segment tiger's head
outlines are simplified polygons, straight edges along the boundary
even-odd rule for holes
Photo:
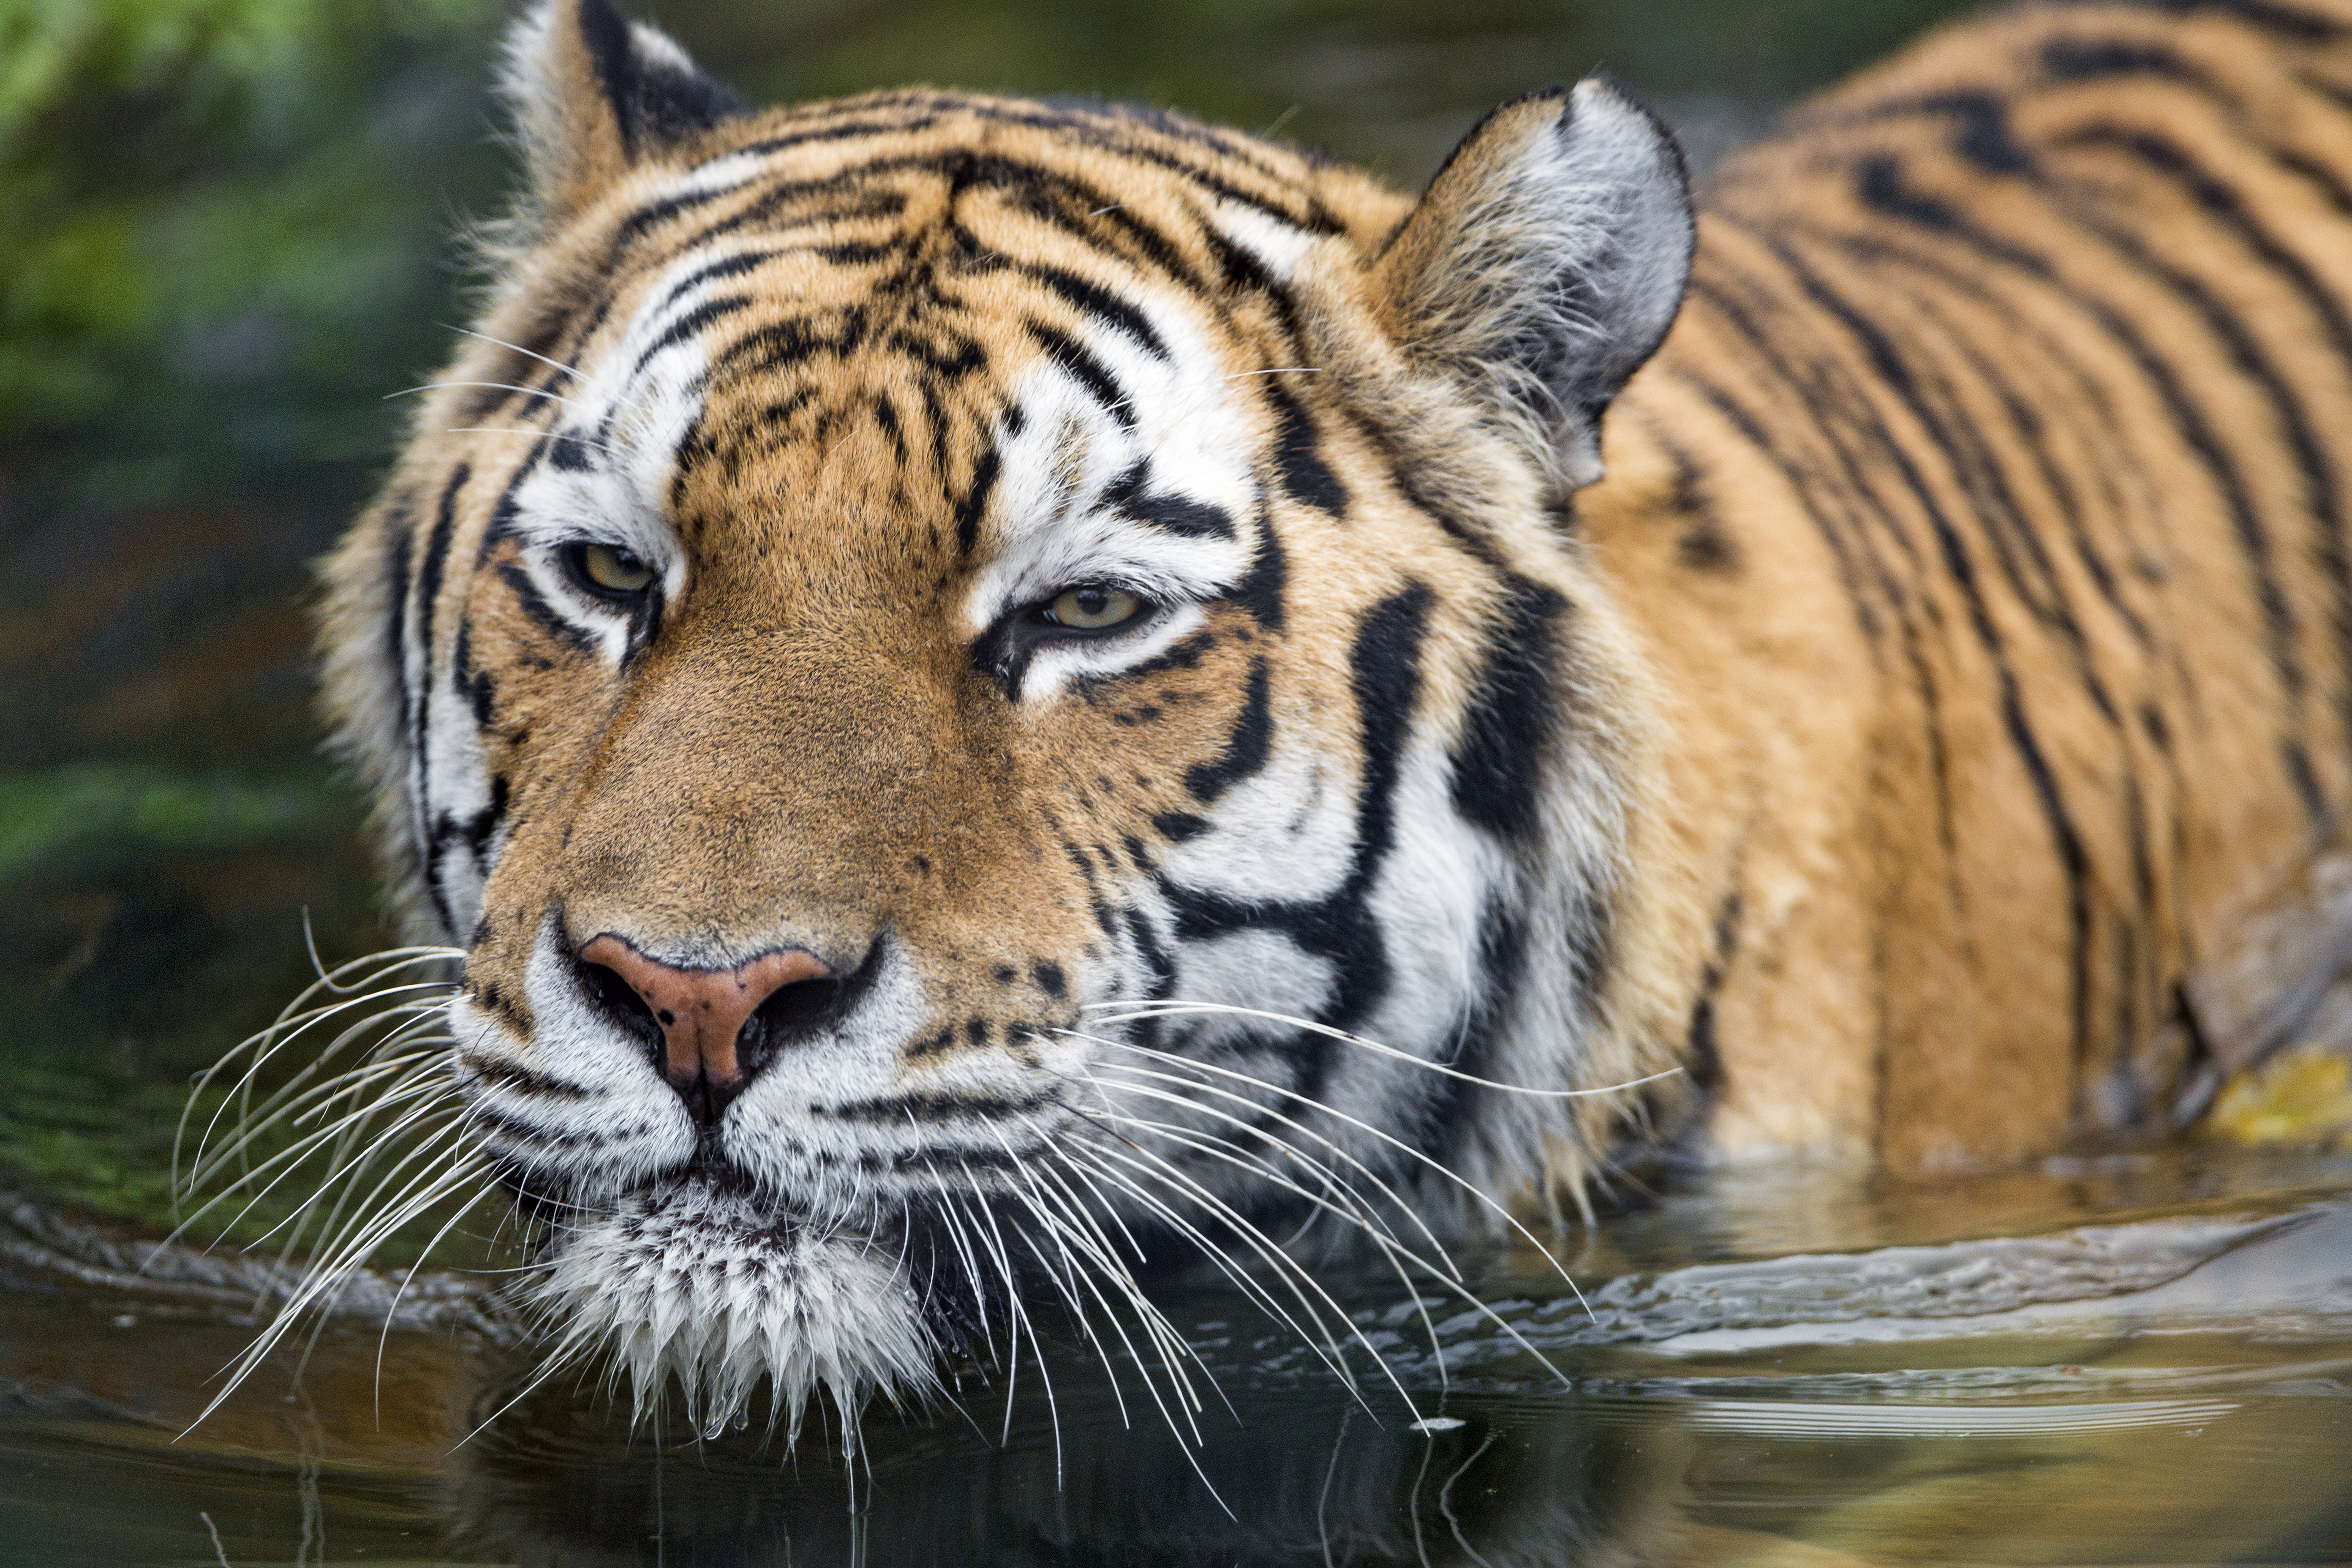
[[[758,112],[604,0],[550,0],[517,28],[507,74],[530,163],[530,195],[502,237],[492,302],[423,409],[395,474],[331,562],[325,640],[332,711],[376,792],[394,880],[418,933],[464,947],[450,1058],[476,1146],[550,1223],[534,1291],[580,1346],[610,1345],[645,1395],[673,1375],[719,1420],[766,1379],[794,1416],[813,1389],[919,1388],[940,1352],[1038,1291],[1109,1311],[1135,1266],[1202,1244],[1241,1258],[1318,1212],[1344,1226],[1441,1169],[1496,1195],[1573,1160],[1602,1115],[1475,1080],[1564,1091],[1639,1076],[1670,1037],[1641,952],[1662,894],[1633,871],[1659,826],[1640,658],[1577,557],[1567,498],[1599,474],[1601,416],[1675,315],[1694,232],[1678,153],[1655,120],[1604,79],[1518,100],[1475,128],[1416,204],[1331,161],[1168,114],[915,90]]]

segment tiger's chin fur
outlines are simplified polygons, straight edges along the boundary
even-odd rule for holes
[[[770,1403],[770,1424],[795,1441],[813,1396],[827,1392],[838,1411],[853,1417],[877,1391],[897,1402],[919,1403],[937,1388],[940,1344],[896,1249],[883,1238],[780,1213],[774,1206],[689,1178],[625,1198],[576,1225],[522,1292],[525,1304],[543,1310],[557,1322],[555,1360],[607,1363],[644,1396],[676,1385],[690,1419],[712,1436],[744,1419],[763,1390]]]
[[[980,1342],[1017,1362],[1047,1310],[1159,1354],[1168,1409],[1197,1402],[1142,1280],[1203,1256],[1341,1362],[1349,1328],[1300,1258],[1346,1234],[1440,1291],[1462,1289],[1444,1237],[1510,1226],[1633,1160],[1802,1159],[1930,1173],[2166,1125],[2295,1024],[2228,1028],[2198,998],[2248,915],[2333,842],[2352,780],[2352,8],[2336,0],[2031,5],[1949,31],[1799,114],[1786,135],[1733,161],[1696,216],[1672,136],[1604,78],[1507,103],[1472,132],[1418,199],[1326,158],[1163,113],[918,89],[758,111],[606,0],[543,0],[515,29],[508,66],[530,188],[497,240],[495,289],[375,503],[332,560],[323,638],[331,710],[376,800],[391,877],[418,940],[463,947],[463,980],[431,1020],[457,1161],[547,1217],[527,1295],[551,1322],[551,1365],[603,1355],[648,1400],[674,1384],[706,1425],[738,1418],[764,1384],[788,1428],[815,1398],[920,1397],[941,1355]]]

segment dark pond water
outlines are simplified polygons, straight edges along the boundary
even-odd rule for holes
[[[191,1432],[208,1379],[249,1336],[225,1278],[169,1258],[154,1271],[180,1287],[125,1288],[96,1238],[23,1209],[0,1232],[11,1288],[0,1296],[0,1560],[115,1563],[960,1564],[2344,1563],[2352,1551],[2352,1159],[2183,1151],[2076,1162],[1923,1190],[1870,1190],[1791,1175],[1699,1188],[1609,1223],[1571,1259],[1583,1303],[1531,1252],[1489,1257],[1473,1277],[1494,1318],[1363,1273],[1328,1279],[1395,1382],[1356,1356],[1360,1396],[1228,1291],[1170,1289],[1163,1301],[1217,1380],[1195,1444],[1179,1440],[1139,1396],[1132,1364],[1063,1343],[1012,1393],[975,1372],[950,1409],[868,1412],[850,1465],[835,1435],[790,1454],[754,1433],[703,1443],[563,1381],[527,1394],[534,1352],[477,1321],[456,1286],[383,1327],[379,1302],[328,1324],[297,1384],[289,1354]]]
[[[1758,1173],[1676,1192],[1570,1242],[1580,1300],[1530,1251],[1485,1257],[1469,1281],[1493,1318],[1342,1269],[1326,1281],[1362,1331],[1351,1392],[1229,1290],[1171,1287],[1164,1303],[1217,1378],[1195,1445],[1172,1438],[1117,1356],[1108,1371],[1074,1335],[1013,1398],[975,1370],[953,1409],[867,1413],[849,1467],[836,1434],[789,1456],[749,1435],[703,1444],[562,1381],[517,1400],[535,1364],[441,1256],[385,1323],[389,1285],[277,1359],[193,1431],[220,1370],[250,1341],[256,1272],[235,1254],[148,1256],[168,1216],[170,1146],[190,1075],[266,1020],[308,977],[303,911],[331,958],[380,946],[352,798],[314,753],[299,606],[308,565],[362,495],[395,427],[383,395],[422,379],[463,310],[455,219],[499,200],[481,71],[502,10],[486,0],[364,0],[315,8],[155,0],[115,9],[35,5],[0,30],[0,1563],[2334,1563],[2352,1562],[2352,1093],[2325,1062],[2284,1075],[2214,1140],[1916,1189]],[[672,1],[659,19],[756,96],[787,97],[917,79],[1144,99],[1328,144],[1412,183],[1494,101],[1603,64],[1657,99],[1703,162],[1766,124],[1776,105],[1955,10],[1948,0],[1363,0]]]

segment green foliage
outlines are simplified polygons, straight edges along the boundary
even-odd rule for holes
[[[155,768],[88,763],[30,774],[0,774],[0,888],[37,871],[53,875],[71,863],[86,864],[100,857],[134,860],[173,849],[224,848],[323,836],[346,826],[350,805],[344,795],[322,780],[259,782],[234,778],[187,776]]]
[[[285,1237],[285,1227],[328,1174],[324,1159],[315,1158],[273,1185],[274,1170],[241,1190],[218,1183],[194,1200],[174,1191],[174,1153],[184,1173],[208,1128],[215,1145],[235,1134],[238,1114],[225,1089],[215,1087],[192,1096],[184,1084],[146,1081],[105,1060],[69,1062],[0,1058],[0,1186],[161,1233],[185,1220],[192,1245],[249,1245]],[[454,1212],[446,1204],[404,1226],[373,1256],[381,1267],[414,1262]],[[496,1228],[503,1205],[494,1198],[486,1201],[480,1221],[449,1244],[453,1258],[470,1260],[478,1253],[478,1237]],[[257,1170],[294,1142],[299,1131],[278,1123],[254,1141],[245,1168]]]
[[[446,314],[444,181],[489,187],[495,160],[479,156],[484,121],[475,60],[488,41],[487,0],[0,0],[0,475],[102,506],[212,495],[381,451],[388,422],[371,404],[394,365],[430,360],[434,320]]]

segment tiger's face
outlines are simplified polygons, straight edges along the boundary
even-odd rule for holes
[[[427,408],[388,492],[336,560],[328,641],[338,710],[377,784],[419,926],[463,942],[464,984],[449,1015],[469,1134],[551,1226],[535,1289],[579,1345],[611,1344],[646,1395],[673,1373],[719,1419],[765,1377],[794,1417],[813,1388],[920,1387],[940,1351],[1045,1288],[1085,1313],[1097,1279],[1284,1218],[1349,1213],[1302,1170],[1392,1193],[1439,1166],[1498,1189],[1578,1131],[1559,1107],[1483,1092],[1475,1078],[1566,1089],[1642,1065],[1610,1014],[1610,946],[1641,756],[1632,660],[1561,539],[1557,503],[1597,469],[1599,411],[1672,319],[1690,238],[1678,163],[1653,121],[1605,85],[1522,101],[1482,126],[1419,206],[1293,151],[1160,116],[916,91],[751,115],[658,35],[565,0],[523,24],[513,81],[533,160],[535,202],[492,309]]]

